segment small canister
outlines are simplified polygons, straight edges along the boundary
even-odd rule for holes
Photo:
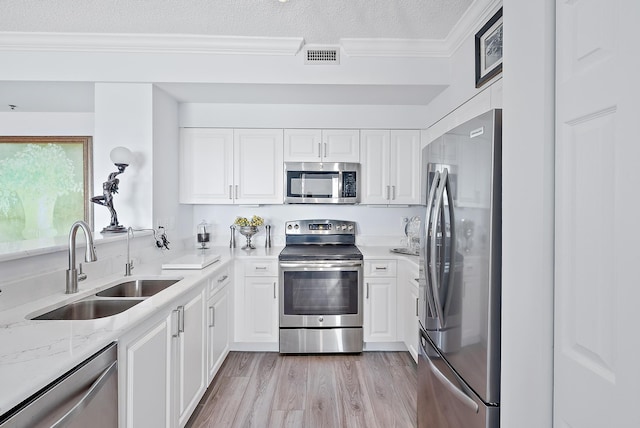
[[[266,232],[266,236],[265,247],[267,248],[271,248],[271,225],[267,225],[265,226]]]
[[[230,248],[236,248],[235,231],[235,225],[231,225],[230,228]]]

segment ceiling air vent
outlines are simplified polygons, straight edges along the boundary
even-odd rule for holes
[[[306,51],[305,60],[305,64],[339,64],[339,52],[338,48],[308,48]]]

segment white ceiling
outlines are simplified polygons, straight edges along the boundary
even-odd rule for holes
[[[447,37],[474,0],[289,0],[285,3],[274,0],[27,0],[0,0],[3,6],[0,15],[0,31],[12,32],[188,34],[227,36],[302,37],[306,45],[336,45],[343,38],[425,40],[443,40]],[[225,103],[426,105],[445,88],[441,85],[375,85],[191,84],[166,83],[157,85],[181,102],[208,102]],[[18,111],[93,111],[93,85],[89,83],[59,82],[0,82],[0,112],[10,110],[9,104],[18,105]]]
[[[306,44],[337,44],[340,38],[384,38],[441,40],[445,38],[474,0],[290,0],[284,4],[276,0],[46,0],[2,0],[2,11],[0,18],[0,31],[115,33],[157,33],[281,37],[303,37]]]

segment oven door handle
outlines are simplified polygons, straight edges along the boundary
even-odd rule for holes
[[[362,267],[362,261],[350,261],[348,262],[326,262],[328,263],[319,262],[301,263],[303,262],[289,263],[281,263],[278,265],[282,268],[334,268],[357,267]]]

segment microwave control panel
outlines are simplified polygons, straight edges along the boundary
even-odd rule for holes
[[[357,182],[356,171],[344,171],[343,174],[343,194],[342,196],[346,198],[351,197],[355,198],[357,195]]]

